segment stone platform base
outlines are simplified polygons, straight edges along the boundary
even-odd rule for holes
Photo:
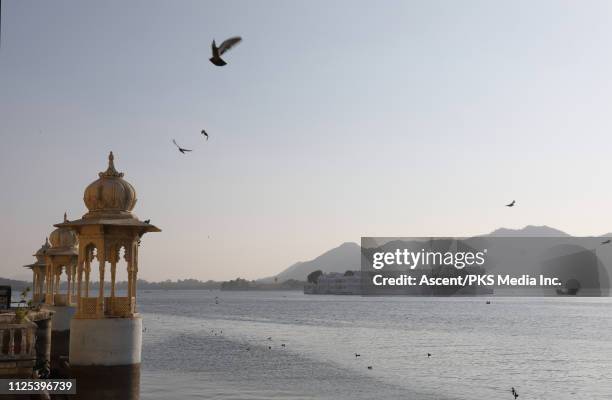
[[[140,364],[141,360],[142,332],[142,319],[138,317],[126,318],[80,319],[72,319],[70,327],[70,343],[69,360],[71,368],[77,366],[122,366]]]
[[[51,337],[50,364],[52,377],[59,378],[63,378],[66,374],[66,370],[61,360],[62,358],[66,359],[69,355],[70,331],[70,324],[74,314],[75,314],[76,308],[72,306],[59,306],[45,305],[44,308],[53,312],[51,319]]]

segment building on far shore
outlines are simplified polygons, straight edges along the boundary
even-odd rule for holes
[[[361,294],[361,271],[348,271],[344,273],[338,273],[334,272],[320,275],[316,284],[308,282],[304,287],[304,294],[325,294],[348,295],[357,295]]]

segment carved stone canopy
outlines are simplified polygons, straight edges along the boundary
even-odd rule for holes
[[[36,262],[32,264],[26,265],[24,265],[24,268],[27,268],[32,269],[36,267],[45,267],[46,263],[46,259],[45,259],[47,252],[50,248],[52,246],[50,246],[48,238],[46,238],[45,242],[36,252],[33,256],[36,257]]]
[[[46,251],[46,254],[58,254],[62,253],[71,254],[76,254],[76,250],[78,245],[78,239],[76,233],[71,229],[67,227],[58,227],[51,233],[49,237],[51,244],[51,248]],[[64,223],[68,221],[66,213],[64,213]]]
[[[137,201],[136,192],[134,188],[130,183],[123,179],[124,174],[117,171],[114,165],[114,156],[111,151],[108,158],[108,165],[107,170],[98,174],[99,178],[88,186],[85,190],[83,199],[86,206],[89,211],[83,218],[94,218],[103,216],[109,218],[128,218],[132,217],[131,213]]]
[[[108,158],[108,167],[106,171],[99,173],[99,179],[90,184],[85,190],[84,201],[89,211],[81,219],[73,221],[66,220],[55,227],[70,229],[77,234],[83,251],[93,243],[98,248],[98,252],[107,252],[110,243],[118,240],[125,244],[133,243],[148,232],[161,232],[159,228],[147,222],[141,221],[131,212],[136,204],[136,192],[132,185],[123,179],[124,174],[116,170],[114,164],[114,156],[111,151]]]

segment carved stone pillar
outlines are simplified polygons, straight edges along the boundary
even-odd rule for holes
[[[89,256],[88,256],[85,262],[85,295],[84,297],[88,298],[89,296],[90,273],[91,269],[91,260]]]
[[[78,262],[77,267],[77,311],[79,314],[82,310],[81,309],[81,302],[80,300],[82,296],[82,284],[83,274],[84,262],[81,258]]]
[[[110,293],[111,298],[114,298],[115,297],[115,293],[116,273],[116,264],[117,264],[116,260],[113,260],[111,263],[111,295]]]
[[[10,328],[12,329],[9,329],[9,337],[8,354],[12,356],[13,354],[14,356],[14,329]]]
[[[104,313],[104,290],[105,268],[105,262],[103,258],[102,259],[99,263],[99,283],[98,306],[98,313],[100,317],[103,317]]]
[[[24,328],[22,328],[21,331],[20,354],[25,355],[27,354],[27,330]]]
[[[71,285],[72,281],[72,267],[71,265],[67,265],[66,267],[67,281],[66,300],[67,306],[70,306],[72,298],[72,289]]]

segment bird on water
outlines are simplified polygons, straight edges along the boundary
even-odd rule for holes
[[[209,60],[216,66],[223,66],[227,64],[221,57],[224,53],[233,47],[240,42],[241,42],[242,38],[240,37],[232,37],[222,42],[218,48],[214,39],[211,46],[212,50],[212,56]]]

